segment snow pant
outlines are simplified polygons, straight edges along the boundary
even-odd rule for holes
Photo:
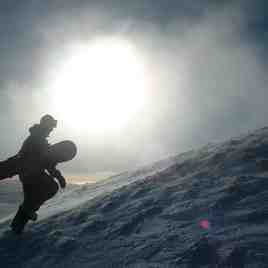
[[[20,177],[23,185],[24,198],[23,202],[20,206],[11,224],[11,228],[15,233],[19,234],[23,231],[24,227],[27,223],[33,213],[38,210],[43,203],[54,196],[57,192],[59,188],[58,184],[55,182],[54,178],[50,176],[47,173],[43,172],[36,177]]]
[[[55,181],[53,177],[44,172],[41,172],[37,177],[33,178],[23,178],[23,183],[24,200],[21,206],[22,206],[24,210],[30,212],[34,212],[38,210],[39,209],[41,205],[54,196],[58,191],[59,187],[57,183]]]

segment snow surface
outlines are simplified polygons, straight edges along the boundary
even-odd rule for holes
[[[26,226],[25,234],[17,236],[8,231],[11,218],[0,221],[0,253],[1,267],[22,267],[29,268],[62,267],[66,268],[73,267],[180,267],[184,268],[207,267],[263,268],[268,266],[268,128],[264,128],[220,144],[211,145],[179,155],[135,171],[123,173],[96,184],[71,187],[61,192],[41,209],[39,220]]]
[[[19,183],[17,179],[6,179],[8,180],[4,180],[0,181],[0,219],[2,219],[17,209],[19,203],[23,200],[22,187],[20,183]]]

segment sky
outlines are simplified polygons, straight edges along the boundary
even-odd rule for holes
[[[16,153],[27,136],[29,127],[38,122],[41,116],[48,113],[54,115],[59,121],[58,127],[51,136],[50,143],[66,139],[73,139],[78,146],[79,153],[75,160],[62,167],[67,178],[79,180],[96,180],[210,143],[224,140],[239,135],[268,124],[266,101],[268,97],[267,83],[268,13],[267,1],[238,0],[234,1],[190,0],[140,0],[132,1],[112,0],[84,1],[58,0],[20,1],[0,1],[0,116],[2,132],[0,138],[0,158],[4,159]],[[66,66],[71,57],[86,47],[90,47],[97,40],[99,45],[107,46],[100,55],[94,52],[103,64],[98,68],[106,70],[100,78],[104,81],[114,74],[114,69],[118,70],[120,79],[124,82],[124,91],[119,94],[133,97],[133,104],[122,98],[123,105],[116,101],[122,97],[116,95],[116,86],[106,83],[107,92],[100,96],[86,95],[82,92],[100,92],[99,84],[90,83],[96,79],[94,67],[82,64],[75,65],[74,69],[87,77],[83,84],[71,78],[75,70],[67,70],[68,75],[63,76],[62,66]],[[106,55],[105,49],[109,49],[113,44],[111,40],[117,40],[134,51],[132,56],[141,68],[136,80],[132,80],[133,69],[130,64],[120,67],[120,52],[115,55]],[[130,106],[135,104],[133,92],[141,92],[144,98],[142,106],[126,118],[123,126],[116,127],[116,121],[111,121],[109,114],[121,118]],[[59,76],[66,83],[53,83]],[[89,61],[93,57],[81,55]],[[92,124],[94,116],[99,123]],[[96,114],[105,111],[101,117]],[[105,127],[110,123],[114,128]],[[93,106],[98,110],[89,110]],[[71,83],[72,87],[66,88]]]

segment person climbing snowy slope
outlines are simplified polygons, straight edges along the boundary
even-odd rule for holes
[[[40,123],[32,126],[29,130],[30,134],[24,142],[17,156],[21,159],[23,167],[19,173],[19,178],[22,184],[23,189],[24,199],[17,212],[11,224],[11,229],[16,233],[21,233],[28,220],[36,221],[38,216],[36,213],[43,203],[54,196],[60,188],[55,180],[56,179],[61,187],[65,189],[66,181],[60,171],[56,169],[56,165],[54,162],[48,166],[44,167],[40,164],[42,157],[48,150],[50,146],[47,140],[50,134],[57,126],[57,121],[50,115],[46,115],[41,118]]]

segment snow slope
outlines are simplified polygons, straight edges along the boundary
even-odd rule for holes
[[[17,209],[18,203],[20,203],[23,198],[22,193],[22,189],[21,185],[18,181],[17,179],[6,179],[8,180],[4,180],[0,181],[0,219],[7,216],[8,215],[13,212]]]
[[[0,224],[0,260],[3,267],[22,267],[29,268],[62,267],[66,268],[101,267],[209,267],[261,268],[268,267],[268,163],[268,128],[263,128],[247,135],[219,144],[207,146],[160,162],[133,172],[126,172],[95,185],[85,185],[62,192],[40,210],[40,221],[28,225],[23,236],[16,236],[7,231],[8,219]]]

